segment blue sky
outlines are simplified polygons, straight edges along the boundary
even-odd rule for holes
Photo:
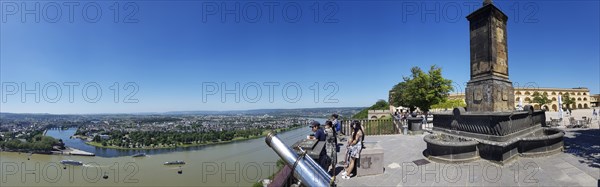
[[[2,99],[0,111],[24,113],[106,113],[157,112],[191,110],[236,110],[245,109],[368,106],[380,99],[387,99],[388,90],[408,74],[411,66],[426,68],[434,64],[443,68],[443,75],[456,83],[457,90],[462,92],[469,77],[469,42],[468,23],[465,16],[481,5],[481,1],[325,1],[248,1],[149,1],[124,2],[94,1],[0,1],[0,72]],[[540,87],[588,87],[593,94],[600,93],[600,1],[558,1],[496,1],[495,4],[509,16],[508,29],[509,71],[511,80],[517,85],[536,85]],[[238,93],[240,100],[236,102],[233,94],[226,94],[223,102],[221,93],[223,89],[211,90],[215,84]],[[22,93],[36,93],[41,101],[35,102],[35,95]],[[273,85],[273,95],[269,96],[269,85]],[[237,2],[240,12],[234,11]],[[235,83],[241,84],[236,92]],[[41,85],[35,90],[36,83]]]

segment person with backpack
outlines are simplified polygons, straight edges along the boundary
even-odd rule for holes
[[[335,165],[337,162],[337,138],[335,130],[334,130],[332,121],[327,120],[325,124],[326,144],[327,156],[328,160],[327,161],[327,165],[331,168],[329,168],[325,170],[330,171],[332,172],[331,177],[335,171]]]

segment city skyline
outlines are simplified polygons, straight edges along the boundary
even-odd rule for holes
[[[55,14],[43,12],[37,22],[35,15],[11,13],[11,2],[3,2],[0,32],[0,73],[2,96],[0,112],[21,113],[85,114],[92,113],[135,113],[179,111],[227,111],[231,110],[347,107],[366,107],[381,99],[387,100],[388,91],[410,73],[411,66],[418,66],[425,70],[434,64],[442,67],[443,76],[455,82],[456,92],[463,92],[468,79],[469,43],[467,14],[482,5],[480,1],[406,1],[402,2],[382,1],[372,4],[361,1],[321,2],[213,2],[178,1],[170,3],[159,1],[140,1],[132,4],[101,2],[94,4],[81,3],[74,9],[80,12],[82,7],[103,9],[100,18],[88,12],[87,17],[73,14],[72,21],[66,5],[57,4],[62,8],[62,17],[52,19]],[[494,1],[507,15],[509,73],[515,87],[530,86],[563,88],[588,87],[591,94],[600,94],[600,57],[599,1],[545,1],[537,2]],[[40,2],[40,11],[55,10],[52,2]],[[20,92],[36,87],[39,92],[38,97]],[[20,9],[35,6],[34,2],[15,4]],[[237,6],[241,11],[232,13],[229,9]],[[99,100],[96,93],[97,87],[102,91]],[[293,10],[302,10],[298,18]],[[62,90],[60,97],[55,90]],[[257,16],[254,10],[263,12]],[[268,14],[272,7],[275,13]]]

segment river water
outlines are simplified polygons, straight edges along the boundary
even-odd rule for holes
[[[0,186],[156,186],[249,186],[257,181],[268,177],[275,172],[276,162],[279,158],[273,150],[267,146],[263,138],[255,139],[224,144],[196,147],[187,149],[147,150],[148,156],[135,158],[128,156],[138,151],[126,151],[96,148],[85,144],[80,140],[67,138],[75,132],[54,130],[48,130],[47,135],[62,138],[66,145],[72,147],[86,151],[96,153],[96,157],[60,155],[31,155],[24,153],[0,152]],[[300,128],[279,134],[277,135],[289,146],[312,132],[308,128]],[[70,166],[64,167],[59,161],[69,159],[84,162],[84,166]],[[181,160],[187,164],[179,166],[164,166],[163,162]],[[181,169],[182,173],[178,174]]]

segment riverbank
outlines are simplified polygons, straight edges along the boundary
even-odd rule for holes
[[[111,187],[152,186],[209,186],[252,186],[257,180],[267,178],[276,172],[276,163],[279,157],[265,142],[263,137],[250,140],[211,146],[203,146],[198,148],[163,150],[153,150],[145,151],[148,156],[141,158],[131,158],[139,151],[133,151],[106,149],[97,149],[85,144],[80,140],[72,140],[81,144],[72,144],[68,147],[81,146],[75,148],[90,152],[95,152],[96,157],[64,155],[47,155],[16,153],[0,152],[0,157],[3,163],[7,164],[8,169],[16,168],[16,174],[6,175],[6,179],[2,179],[0,186],[40,186],[49,185],[48,178],[53,179],[52,186],[77,187],[95,187],[102,186]],[[298,128],[298,129],[278,134],[284,143],[290,146],[311,132],[309,128]],[[26,182],[22,182],[20,172],[23,166],[32,171],[39,162],[40,166],[35,172],[41,177],[39,182],[31,179],[35,176],[28,174]],[[60,160],[76,160],[85,164],[81,167],[69,167],[63,170]],[[177,160],[185,161],[186,165],[176,166],[164,166],[164,162]],[[69,137],[71,132],[63,132],[63,136]],[[102,179],[105,172],[110,178]],[[58,170],[52,166],[59,166]],[[237,168],[234,175],[233,168]],[[182,169],[181,175],[177,172]]]
[[[50,151],[41,151],[21,150],[16,150],[0,149],[0,152],[10,152],[23,153],[34,154],[49,155],[53,154],[58,155],[64,155],[83,156],[95,156],[95,154],[81,150],[69,147],[65,147],[67,148],[63,150],[57,150],[57,149]]]
[[[105,146],[98,142],[89,141],[85,141],[85,144],[93,146],[99,148],[113,149],[122,150],[150,150],[169,149],[195,147],[211,145],[215,145],[232,143],[237,142],[250,140],[265,137],[271,130],[264,130],[261,135],[252,136],[248,137],[237,137],[231,140],[224,141],[210,142],[199,143],[187,144],[181,144],[173,146],[163,147],[150,147],[134,148],[122,147],[110,145]],[[277,133],[280,133],[298,129],[305,126],[299,125],[299,126],[288,128],[283,129],[279,129],[273,130]],[[77,138],[85,140],[89,138],[82,136],[78,136]]]
[[[8,149],[4,149],[0,148],[0,152],[12,152],[17,153],[21,154],[19,153],[35,154],[39,154],[48,155],[53,154],[52,151],[39,151],[23,150],[18,150]]]
[[[88,152],[81,150],[69,147],[65,147],[67,148],[64,150],[56,151],[52,151],[52,154],[72,155],[77,156],[95,156],[95,154],[93,153]]]

